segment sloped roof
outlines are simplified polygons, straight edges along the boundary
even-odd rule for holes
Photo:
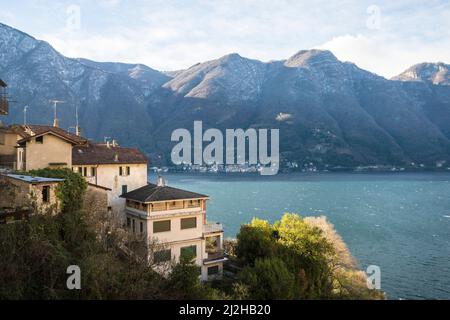
[[[4,176],[14,179],[33,184],[40,183],[56,183],[64,181],[64,179],[51,178],[43,177],[37,177],[24,175],[10,174],[5,174]]]
[[[28,141],[32,138],[38,137],[47,134],[52,134],[58,136],[63,139],[75,145],[80,144],[84,144],[88,141],[85,138],[78,136],[58,127],[51,126],[45,125],[26,125],[25,128],[31,130],[32,134],[29,134],[29,136],[18,141],[19,144]]]
[[[128,148],[102,144],[95,144],[89,143],[85,145],[74,146],[72,150],[72,165],[85,165],[108,164],[147,164],[148,161],[145,155],[137,148]]]
[[[113,190],[107,187],[96,184],[90,183],[88,183],[88,186],[95,188],[101,189],[106,191],[110,191]]]
[[[7,127],[0,127],[0,132],[2,132],[8,134],[16,134],[22,137],[22,138],[26,138],[30,136],[30,135],[25,132],[25,130],[22,125],[11,125]]]
[[[133,200],[145,203],[151,202],[166,201],[174,200],[191,199],[195,199],[208,198],[208,196],[201,194],[180,189],[167,186],[160,186],[150,183],[145,186],[122,195],[121,197],[129,200]]]

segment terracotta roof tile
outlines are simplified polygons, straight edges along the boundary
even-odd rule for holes
[[[107,164],[147,164],[148,162],[147,158],[141,151],[136,148],[128,148],[102,144],[93,144],[89,143],[82,146],[74,146],[72,150],[72,165],[84,165]]]
[[[45,125],[26,125],[24,130],[28,129],[32,131],[32,134],[25,138],[18,141],[18,143],[22,143],[28,141],[32,138],[38,136],[49,133],[52,133],[61,137],[65,139],[74,144],[85,144],[87,141],[87,139],[78,136],[58,127],[56,127]]]

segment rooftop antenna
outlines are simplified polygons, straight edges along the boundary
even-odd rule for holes
[[[77,128],[79,125],[78,110],[78,106],[76,106],[76,124]]]
[[[76,133],[77,136],[81,136],[81,129],[79,125],[78,107],[76,104],[76,125],[75,129]]]
[[[50,102],[54,104],[54,121],[53,125],[54,127],[58,127],[59,126],[59,122],[57,118],[57,105],[60,104],[65,103],[65,101],[59,100],[50,100]]]
[[[27,111],[29,107],[28,105],[25,105],[23,110],[24,114],[24,125],[28,124],[27,123]]]

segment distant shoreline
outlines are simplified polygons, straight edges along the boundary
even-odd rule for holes
[[[450,174],[450,169],[447,168],[443,169],[436,169],[426,168],[416,169],[412,168],[401,170],[376,169],[370,170],[352,169],[348,168],[348,169],[320,170],[311,171],[289,170],[285,170],[281,169],[277,175],[303,174],[307,175],[320,174],[334,174],[343,173],[347,174],[351,173],[358,174],[394,174],[417,173],[446,173]],[[261,175],[257,172],[213,172],[209,171],[187,170],[175,170],[171,169],[167,170],[156,170],[148,169],[149,173],[162,174],[178,174],[201,175],[232,175],[236,176],[240,175],[257,176]]]

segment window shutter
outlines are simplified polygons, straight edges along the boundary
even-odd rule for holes
[[[166,220],[162,221],[157,221],[153,222],[153,233],[166,232],[171,231],[171,221],[169,220]]]
[[[182,218],[181,221],[181,229],[189,229],[196,228],[197,226],[197,218],[195,217],[191,218]]]

